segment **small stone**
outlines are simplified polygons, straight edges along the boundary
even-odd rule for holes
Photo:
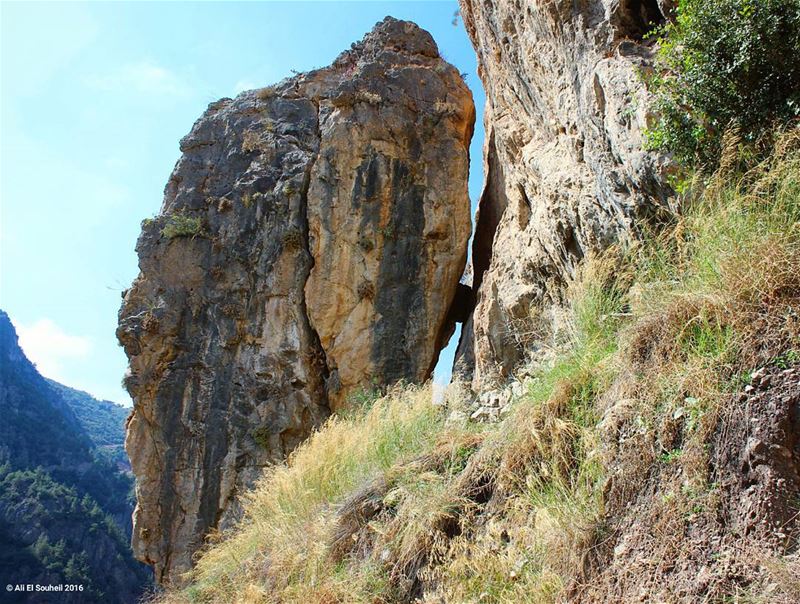
[[[768,450],[767,445],[762,440],[755,438],[749,438],[745,448],[745,454],[750,460],[763,458]]]
[[[470,420],[476,421],[480,421],[484,419],[488,419],[489,415],[489,409],[485,407],[479,407],[475,412],[470,415]]]
[[[465,412],[458,410],[453,410],[448,416],[445,421],[445,425],[448,427],[460,425],[466,423],[467,419],[467,415]]]

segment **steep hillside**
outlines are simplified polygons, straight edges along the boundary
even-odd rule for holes
[[[124,425],[91,418],[91,410],[77,406],[88,395],[42,378],[18,346],[17,336],[7,314],[0,311],[0,445],[0,571],[4,584],[81,584],[83,591],[63,595],[64,602],[135,602],[147,585],[150,574],[146,568],[134,560],[128,542],[132,509],[132,479],[97,449],[98,427],[111,442],[118,442]],[[9,601],[30,602],[49,602],[50,595],[11,592],[5,594]],[[90,420],[94,430],[86,430],[82,424]],[[104,405],[92,399],[92,409]]]
[[[237,528],[212,540],[192,571],[187,589],[166,593],[161,602],[364,602],[762,602],[793,604],[800,595],[800,265],[800,130],[783,137],[774,156],[744,175],[723,172],[683,197],[684,213],[673,226],[647,243],[618,247],[586,261],[569,290],[559,347],[547,361],[518,369],[517,377],[494,399],[500,419],[489,422],[468,421],[475,404],[464,384],[451,384],[443,404],[433,405],[430,388],[400,387],[345,417],[332,418],[282,465],[268,469],[258,487],[245,497],[246,516]]]
[[[113,462],[122,470],[129,471],[130,465],[127,455],[124,450],[125,430],[125,423],[131,410],[116,403],[105,400],[99,400],[87,393],[58,383],[48,378],[48,383],[66,403],[73,413],[83,432],[88,436],[96,453]]]
[[[0,365],[0,395],[3,406],[3,421],[0,425],[0,459],[5,462],[13,458],[17,467],[29,467],[42,466],[54,469],[68,469],[76,467],[90,459],[91,442],[82,429],[73,411],[61,397],[53,396],[53,390],[26,357],[18,345],[16,332],[7,315],[0,310],[0,352],[3,361]]]

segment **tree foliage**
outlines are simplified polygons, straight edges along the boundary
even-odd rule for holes
[[[675,19],[654,32],[660,41],[654,73],[647,82],[655,94],[657,121],[648,133],[650,148],[674,153],[679,162],[687,166],[699,163],[713,170],[719,160],[724,132],[735,127],[744,142],[768,147],[768,136],[775,126],[800,116],[800,0],[680,0]]]

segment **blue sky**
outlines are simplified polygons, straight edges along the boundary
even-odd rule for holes
[[[178,143],[210,101],[269,84],[299,71],[325,66],[386,15],[413,20],[432,33],[445,57],[462,71],[474,93],[479,116],[472,148],[470,187],[473,206],[481,185],[482,93],[476,73],[475,55],[461,23],[451,25],[457,2],[301,2],[129,3],[72,3],[0,2],[0,307],[9,313],[19,332],[24,350],[44,374],[66,384],[127,405],[131,402],[119,384],[127,362],[113,335],[122,292],[138,273],[134,248],[142,219],[158,213],[166,180],[179,156]],[[450,368],[453,343],[439,365]]]

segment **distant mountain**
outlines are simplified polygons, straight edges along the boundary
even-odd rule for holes
[[[20,349],[16,332],[7,314],[0,310],[0,500],[0,585],[28,584],[55,585],[70,583],[84,586],[80,592],[58,594],[58,602],[132,603],[136,601],[150,583],[150,569],[134,560],[129,546],[133,503],[131,474],[122,470],[125,408],[106,401],[98,401],[86,393],[62,385],[42,377]],[[3,601],[28,602],[50,602],[53,594],[11,591]]]
[[[124,450],[125,425],[130,409],[108,400],[99,400],[87,393],[61,384],[57,382],[46,378],[48,383],[61,397],[68,405],[84,432],[90,439],[95,450],[105,458],[117,464],[118,468],[125,471],[130,471],[130,465],[127,455]]]

